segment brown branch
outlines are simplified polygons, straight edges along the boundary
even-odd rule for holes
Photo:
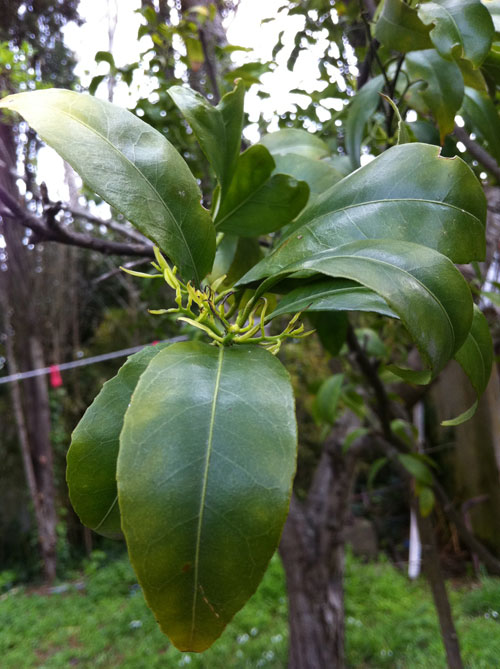
[[[111,219],[105,220],[99,218],[85,211],[72,209],[72,208],[64,204],[60,204],[59,209],[68,213],[74,218],[79,218],[98,226],[103,225],[112,230],[127,238],[142,244],[152,244],[149,240],[140,233],[133,229],[130,229],[123,225]]]
[[[9,218],[24,227],[30,228],[35,234],[34,242],[51,241],[73,246],[90,249],[106,255],[117,255],[149,257],[154,258],[153,247],[149,244],[141,243],[134,244],[117,242],[75,232],[63,226],[55,219],[53,209],[47,211],[45,219],[32,215],[24,208],[4,189],[0,185],[0,201],[10,213],[3,212],[3,216]]]
[[[494,175],[497,180],[500,181],[500,167],[494,157],[490,154],[481,146],[471,139],[468,133],[462,128],[455,125],[453,133],[465,146],[471,155],[473,157],[480,163],[490,172]]]

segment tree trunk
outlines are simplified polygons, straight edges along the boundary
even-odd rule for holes
[[[15,382],[10,388],[20,447],[27,484],[33,506],[43,564],[44,577],[49,582],[55,579],[56,571],[56,515],[52,449],[50,438],[50,411],[46,377],[36,377],[21,384]],[[0,298],[7,335],[6,347],[9,369],[14,374],[19,366],[22,370],[45,366],[40,335],[44,325],[41,321],[34,277],[38,277],[35,253],[28,251],[23,241],[24,232],[21,227],[6,219],[2,223],[2,233],[6,242],[7,258],[7,271],[2,272],[0,278]],[[16,153],[12,129],[4,124],[0,129],[0,184],[15,197],[19,197],[13,175],[16,171]]]
[[[343,587],[344,565],[344,533],[352,487],[355,479],[357,455],[354,450],[342,455],[340,439],[326,443],[306,502],[300,502],[293,496],[289,516],[285,526],[280,546],[280,554],[285,570],[289,604],[289,669],[342,669],[344,665],[344,594]]]
[[[417,508],[416,512],[422,544],[423,562],[424,571],[430,587],[439,621],[441,635],[445,649],[449,669],[463,669],[458,637],[454,623],[451,609],[442,572],[432,524],[431,517],[422,517]]]

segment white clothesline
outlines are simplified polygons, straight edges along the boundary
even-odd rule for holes
[[[110,359],[128,356],[137,352],[149,344],[144,344],[129,348],[94,356],[41,368],[17,373],[6,376],[0,377],[0,384],[10,383],[9,382],[22,380],[42,375],[47,375],[56,369],[61,371],[105,361]],[[180,336],[165,340],[172,343],[185,340],[186,336]]]

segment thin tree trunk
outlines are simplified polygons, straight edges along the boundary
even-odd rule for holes
[[[289,606],[290,639],[289,644],[289,669],[342,669],[344,665],[344,592],[343,588],[344,566],[344,530],[356,471],[357,453],[353,450],[344,455],[341,449],[342,439],[326,442],[309,494],[305,502],[300,502],[294,495],[280,545],[280,555],[285,569]]]
[[[38,495],[43,511],[42,515],[43,523],[39,529],[44,551],[44,573],[46,580],[51,581],[55,579],[56,574],[57,556],[56,552],[57,546],[57,513],[55,499],[54,468],[51,440],[51,425],[49,396],[46,376],[38,376],[27,382],[32,385],[32,402],[28,408],[29,421],[32,426],[32,452],[36,465],[35,469],[38,487]],[[41,344],[37,336],[30,336],[29,341],[30,360],[33,368],[39,368],[46,367]]]
[[[56,577],[56,545],[55,524],[53,518],[55,514],[53,491],[51,496],[44,495],[40,490],[37,481],[23,408],[21,390],[19,381],[15,380],[10,383],[11,398],[21,454],[27,485],[33,505],[41,554],[43,562],[44,579],[51,583]],[[11,337],[7,336],[5,343],[6,356],[9,372],[15,375],[18,371]],[[2,307],[6,308],[3,300]]]
[[[445,647],[448,669],[463,669],[458,637],[454,623],[452,613],[440,564],[431,517],[423,517],[417,509],[419,529],[422,542],[423,564],[425,574],[431,589],[435,606],[438,616],[442,639]]]

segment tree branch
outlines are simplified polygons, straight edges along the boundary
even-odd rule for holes
[[[45,219],[32,215],[24,208],[0,185],[0,201],[9,212],[3,211],[3,216],[10,218],[18,224],[31,229],[35,234],[36,239],[35,243],[42,241],[53,241],[96,251],[108,255],[136,256],[154,258],[153,248],[150,243],[138,243],[134,244],[117,242],[75,232],[61,225],[55,218],[54,207],[47,210]]]
[[[464,129],[455,125],[454,134],[465,146],[471,155],[500,181],[500,167],[494,157],[472,139]]]
[[[68,213],[74,218],[79,218],[98,226],[103,225],[125,237],[141,244],[152,244],[149,240],[140,233],[133,229],[130,229],[123,225],[111,219],[105,220],[99,218],[85,211],[72,209],[72,208],[64,204],[60,204],[59,209]]]

